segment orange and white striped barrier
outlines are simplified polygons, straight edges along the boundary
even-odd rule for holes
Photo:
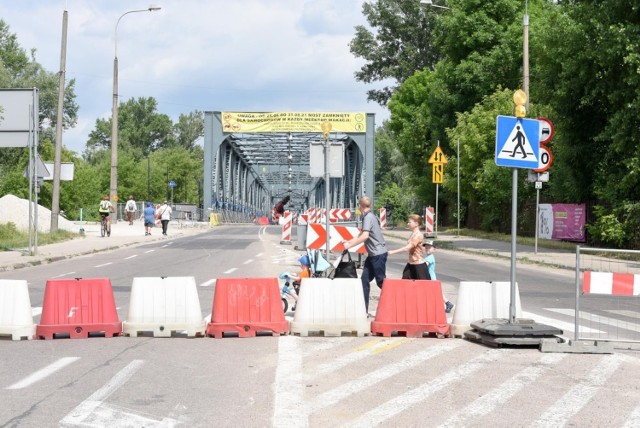
[[[387,227],[387,216],[386,209],[384,208],[380,208],[380,224],[382,229],[386,229]]]
[[[282,238],[280,242],[282,244],[291,244],[291,237],[292,219],[293,217],[291,212],[285,211],[283,215],[280,219],[283,227],[282,232]]]
[[[355,227],[345,226],[337,226],[331,225],[329,233],[329,243],[330,251],[343,251],[344,247],[342,243],[344,241],[350,240],[360,235],[360,229]],[[321,250],[326,248],[327,238],[325,225],[321,224],[309,224],[307,231],[307,237],[306,242],[307,248]],[[355,252],[363,254],[366,254],[366,249],[362,243],[349,249],[350,252]]]
[[[636,274],[601,272],[594,272],[586,271],[583,275],[583,292],[586,294],[600,294],[622,296],[635,296],[640,295],[640,275]]]
[[[425,233],[429,234],[433,234],[434,232],[434,208],[432,207],[426,207],[425,210]]]

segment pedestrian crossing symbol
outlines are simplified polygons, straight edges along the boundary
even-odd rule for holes
[[[518,168],[524,168],[533,169],[538,168],[539,146],[539,121],[535,119],[527,119],[505,116],[498,116],[496,130],[496,148],[495,159],[496,165]]]

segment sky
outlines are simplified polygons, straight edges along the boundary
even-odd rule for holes
[[[81,154],[98,118],[111,118],[116,22],[127,11],[144,9],[144,12],[129,13],[120,20],[117,28],[118,92],[121,103],[133,98],[154,97],[158,103],[158,112],[169,115],[175,123],[180,115],[195,111],[236,111],[363,112],[376,114],[376,126],[389,118],[388,110],[367,100],[366,91],[385,84],[364,84],[355,80],[354,74],[365,62],[350,53],[348,45],[355,33],[354,26],[367,24],[362,14],[363,0],[158,0],[151,2],[128,0],[0,0],[0,18],[8,24],[10,32],[17,35],[20,46],[28,52],[35,48],[36,60],[49,71],[57,73],[60,69],[63,11],[68,10],[66,80],[75,79],[76,102],[79,106],[77,126],[64,132],[63,144],[67,148]],[[147,12],[150,5],[161,6],[161,11]]]

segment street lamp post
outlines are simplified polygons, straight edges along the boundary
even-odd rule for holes
[[[147,9],[133,10],[126,12],[119,17],[116,24],[114,34],[115,46],[114,57],[113,80],[112,128],[111,155],[110,188],[110,198],[113,203],[117,203],[117,179],[118,157],[118,68],[117,45],[117,33],[120,20],[127,14],[139,12],[149,12],[161,10],[161,7],[156,5],[150,5]]]

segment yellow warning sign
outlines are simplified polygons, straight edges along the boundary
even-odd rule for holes
[[[437,184],[441,184],[443,183],[444,173],[444,168],[442,163],[434,163],[432,166],[432,183]]]
[[[440,147],[441,146],[437,146],[428,161],[428,163],[433,164],[444,164],[448,163],[446,157]]]

